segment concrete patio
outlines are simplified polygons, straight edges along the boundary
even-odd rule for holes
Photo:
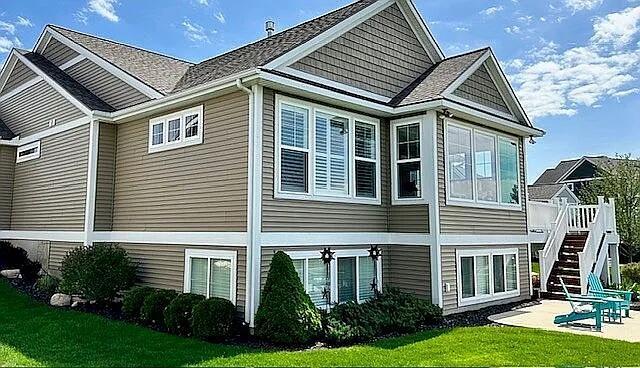
[[[640,342],[640,312],[634,311],[631,312],[631,318],[623,318],[623,324],[617,323],[603,323],[602,333],[594,330],[595,325],[593,321],[583,321],[567,326],[558,326],[554,325],[553,320],[556,315],[565,314],[571,312],[571,306],[567,301],[543,300],[540,304],[491,316],[488,318],[493,322],[505,325],[521,327],[536,328],[552,331],[563,332],[586,335],[631,342]]]

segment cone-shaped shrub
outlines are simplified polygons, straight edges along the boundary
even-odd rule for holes
[[[321,330],[321,317],[319,312],[304,289],[291,259],[284,252],[279,251],[273,257],[255,320],[256,327],[255,331],[257,336],[263,339],[277,344],[298,345],[306,343],[317,336]]]

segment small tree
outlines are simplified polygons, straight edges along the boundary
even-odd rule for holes
[[[578,193],[582,202],[593,204],[597,203],[597,197],[602,196],[615,199],[617,228],[621,238],[621,250],[624,256],[633,262],[634,257],[640,250],[640,161],[631,159],[631,155],[617,156],[615,161],[605,167],[598,168],[599,179],[592,181]]]
[[[319,334],[321,330],[321,317],[319,312],[304,289],[291,259],[284,252],[279,251],[273,257],[261,299],[261,303],[256,314],[256,335],[261,338],[274,343],[290,345],[297,345],[306,343]]]

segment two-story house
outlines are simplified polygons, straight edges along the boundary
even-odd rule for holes
[[[140,281],[147,285],[231,299],[252,324],[272,254],[282,249],[292,257],[307,292],[319,306],[324,302],[322,292],[329,285],[331,302],[369,299],[373,287],[394,286],[432,301],[451,313],[529,298],[531,292],[526,203],[526,140],[544,134],[529,121],[489,47],[446,58],[411,0],[360,0],[327,14],[202,62],[193,63],[49,24],[31,51],[13,49],[0,75],[0,237],[31,250],[54,273],[68,250],[90,244],[117,243],[139,263]],[[335,257],[326,273],[319,252],[329,247]],[[368,256],[372,245],[383,250],[378,262]]]

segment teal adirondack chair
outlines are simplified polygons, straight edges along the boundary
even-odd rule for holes
[[[631,303],[633,292],[629,291],[625,291],[609,289],[604,288],[601,281],[594,273],[590,273],[588,277],[589,290],[588,294],[595,297],[602,298],[615,298],[621,300],[621,311],[624,311],[625,317],[630,317],[630,311]]]
[[[598,332],[602,331],[603,314],[608,305],[607,302],[599,298],[592,298],[583,296],[573,295],[569,293],[562,279],[560,280],[564,290],[565,296],[569,302],[573,310],[571,313],[557,316],[554,319],[554,324],[559,325],[569,325],[570,323],[580,321],[592,319],[595,321],[595,327]]]

